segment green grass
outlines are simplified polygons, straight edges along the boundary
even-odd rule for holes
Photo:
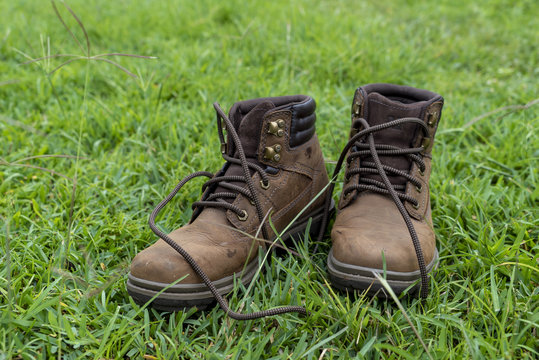
[[[49,75],[65,58],[20,65],[31,58],[60,53],[85,55],[65,30],[48,2],[0,0],[0,287],[0,359],[161,358],[397,358],[537,358],[539,313],[539,187],[539,104],[502,109],[487,116],[481,116],[499,108],[527,104],[538,98],[538,3],[534,1],[414,1],[385,3],[377,1],[231,1],[69,1],[88,31],[93,54],[116,52],[156,56],[155,60],[120,57],[110,58],[139,76],[135,80],[109,63],[78,60]],[[211,103],[218,100],[225,108],[242,99],[300,93],[310,94],[318,101],[317,129],[327,160],[336,160],[348,137],[350,104],[355,87],[372,82],[390,82],[428,89],[444,95],[446,103],[434,150],[434,172],[430,182],[434,221],[441,261],[424,308],[417,299],[400,298],[405,313],[395,302],[338,294],[329,286],[325,264],[330,238],[317,247],[309,239],[297,245],[302,257],[273,257],[247,295],[241,287],[228,297],[234,309],[253,311],[288,304],[304,304],[312,315],[304,318],[292,314],[245,322],[232,321],[218,308],[202,313],[163,314],[135,305],[124,288],[129,264],[134,255],[155,240],[146,223],[151,210],[182,177],[195,170],[216,171],[222,163]],[[201,181],[192,181],[160,222],[170,230],[190,218],[190,203],[198,198]],[[60,2],[61,14],[85,46],[81,30]],[[411,322],[428,349],[428,355],[410,326]],[[24,158],[53,154],[67,157]]]

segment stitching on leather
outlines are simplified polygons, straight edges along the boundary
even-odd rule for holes
[[[275,193],[276,192],[282,188],[283,184],[285,184],[287,179],[289,175],[290,174],[286,173],[282,177],[280,182],[276,184],[272,187],[271,194],[272,198]],[[276,206],[276,204],[272,202],[270,197],[265,194],[262,194],[265,199],[263,203],[261,205],[263,209],[264,210],[264,216],[271,206],[272,207]],[[250,227],[250,231],[254,231],[260,224],[258,222],[258,218],[256,218],[257,222],[258,223],[254,223],[254,219],[253,218],[253,222]]]
[[[276,205],[271,199],[277,191],[283,188],[283,186],[287,181],[291,174],[286,171],[278,183],[274,184],[271,188],[271,197],[265,194],[261,191],[257,192],[264,198],[261,204],[265,216],[270,207],[274,210]],[[236,220],[238,219],[232,218],[231,222],[238,227],[243,228],[246,232],[250,233],[256,230],[260,224],[255,212],[249,219],[246,223],[241,223]],[[242,194],[234,202],[237,206],[240,201],[240,198],[244,199],[244,201],[249,202]]]
[[[296,198],[285,207],[276,212],[274,216],[272,216],[272,220],[276,221],[283,217],[286,213],[288,213],[290,209],[294,207],[302,198],[310,192],[310,189],[304,189]],[[312,188],[312,180],[309,185],[309,188]]]

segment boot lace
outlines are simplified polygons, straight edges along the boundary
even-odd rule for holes
[[[332,178],[336,179],[345,159],[347,160],[346,180],[355,175],[360,175],[358,183],[349,185],[343,188],[343,195],[347,196],[355,190],[362,191],[370,191],[390,196],[394,202],[405,222],[411,238],[419,265],[421,280],[420,296],[423,300],[428,296],[429,288],[429,279],[421,246],[410,216],[402,201],[410,202],[415,208],[419,205],[418,201],[405,193],[406,184],[392,184],[387,175],[387,173],[403,177],[421,190],[421,183],[417,178],[410,175],[406,172],[381,163],[378,155],[389,156],[405,156],[418,165],[420,172],[425,171],[425,164],[423,158],[424,147],[410,148],[401,148],[389,145],[375,143],[373,134],[379,131],[407,123],[418,124],[426,136],[428,136],[428,128],[420,118],[408,117],[394,120],[380,125],[370,126],[364,118],[354,118],[353,128],[360,129],[348,142],[344,148],[337,162]],[[329,210],[335,182],[332,180],[326,195],[325,208],[321,229],[325,228],[329,219]],[[351,167],[353,159],[371,157],[373,161],[360,162],[359,167]],[[378,174],[382,181],[364,177],[365,174]],[[324,234],[321,230],[318,240],[321,241]],[[350,150],[350,155],[346,156]]]
[[[239,193],[245,196],[255,205],[258,218],[262,226],[262,232],[265,239],[269,239],[264,221],[264,213],[252,179],[250,169],[254,170],[260,174],[263,186],[269,185],[269,180],[263,168],[254,163],[247,161],[240,139],[231,121],[217,103],[213,103],[217,116],[217,126],[222,149],[227,149],[223,130],[223,125],[231,136],[238,154],[237,158],[227,154],[222,150],[222,157],[229,163],[240,165],[243,171],[243,176],[221,176],[215,177],[211,172],[199,171],[191,174],[182,179],[168,196],[158,204],[151,214],[149,220],[149,225],[153,232],[181,255],[187,262],[208,288],[225,313],[232,318],[238,320],[249,320],[291,312],[296,312],[307,316],[306,308],[298,306],[286,306],[245,314],[232,311],[226,300],[219,292],[208,276],[189,253],[185,251],[182,247],[156,226],[155,220],[159,213],[175,196],[186,183],[194,178],[202,176],[210,178],[203,186],[204,191],[210,186],[219,186],[229,190],[211,194],[199,201],[193,203],[193,209],[200,209],[207,207],[225,208],[232,211],[240,218],[246,217],[247,213],[224,199],[235,198]],[[242,182],[247,184],[247,188],[241,187],[228,182]]]

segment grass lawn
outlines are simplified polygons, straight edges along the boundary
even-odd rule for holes
[[[299,1],[68,1],[89,33],[90,54],[125,53],[158,57],[154,59],[106,56],[135,75],[135,79],[111,62],[79,59],[57,69],[68,57],[56,57],[21,66],[30,59],[57,54],[89,55],[81,28],[61,2],[55,6],[80,42],[80,46],[65,29],[48,1],[0,1],[0,359],[100,359],[245,358],[306,359],[355,358],[382,359],[539,358],[539,290],[539,85],[539,3],[535,1],[353,1],[349,0]],[[227,108],[240,99],[303,93],[317,100],[317,130],[330,172],[349,134],[351,98],[356,87],[373,82],[388,82],[429,89],[444,96],[446,102],[434,149],[434,167],[430,185],[440,266],[431,280],[431,294],[424,306],[416,299],[403,297],[397,302],[340,294],[331,288],[325,268],[330,236],[317,246],[310,238],[296,244],[300,256],[273,255],[249,291],[239,286],[228,298],[233,309],[248,312],[284,305],[303,305],[312,313],[307,318],[291,314],[243,322],[231,320],[217,307],[205,312],[162,313],[136,305],[127,294],[125,283],[131,259],[156,239],[146,223],[151,210],[183,176],[198,170],[217,171],[222,164],[212,102],[217,101]],[[199,198],[201,181],[191,181],[159,220],[169,230],[189,221],[192,202]],[[342,173],[334,197],[340,195]]]

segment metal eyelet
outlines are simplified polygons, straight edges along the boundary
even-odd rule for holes
[[[353,105],[352,110],[352,114],[355,115],[359,116],[361,111],[362,106],[359,100],[356,100]]]
[[[267,147],[264,150],[264,158],[270,160],[277,162],[281,159],[281,155],[279,153],[281,152],[282,148],[280,144],[275,144],[275,145]]]
[[[415,187],[417,192],[420,193],[422,192],[422,185],[418,186]]]
[[[419,174],[422,176],[426,175],[425,174],[425,171],[423,170],[419,170]]]
[[[246,221],[248,217],[248,212],[247,214],[246,210],[242,210],[242,215],[237,215],[238,219],[238,220],[242,221]]]
[[[426,150],[429,146],[431,143],[431,139],[428,137],[424,137],[421,144],[421,149],[422,147],[423,151],[427,151]]]
[[[260,180],[260,184],[262,189],[267,190],[270,186],[269,180],[267,184],[265,184],[263,180]]]
[[[279,119],[276,121],[270,122],[268,126],[268,133],[276,136],[280,137],[284,136],[285,133],[283,129],[285,125],[285,121],[283,119]]]
[[[418,210],[420,206],[418,201],[417,204],[412,204],[412,207],[417,210]]]
[[[428,118],[427,122],[430,127],[434,127],[435,124],[438,116],[438,112],[433,112],[428,114]]]

